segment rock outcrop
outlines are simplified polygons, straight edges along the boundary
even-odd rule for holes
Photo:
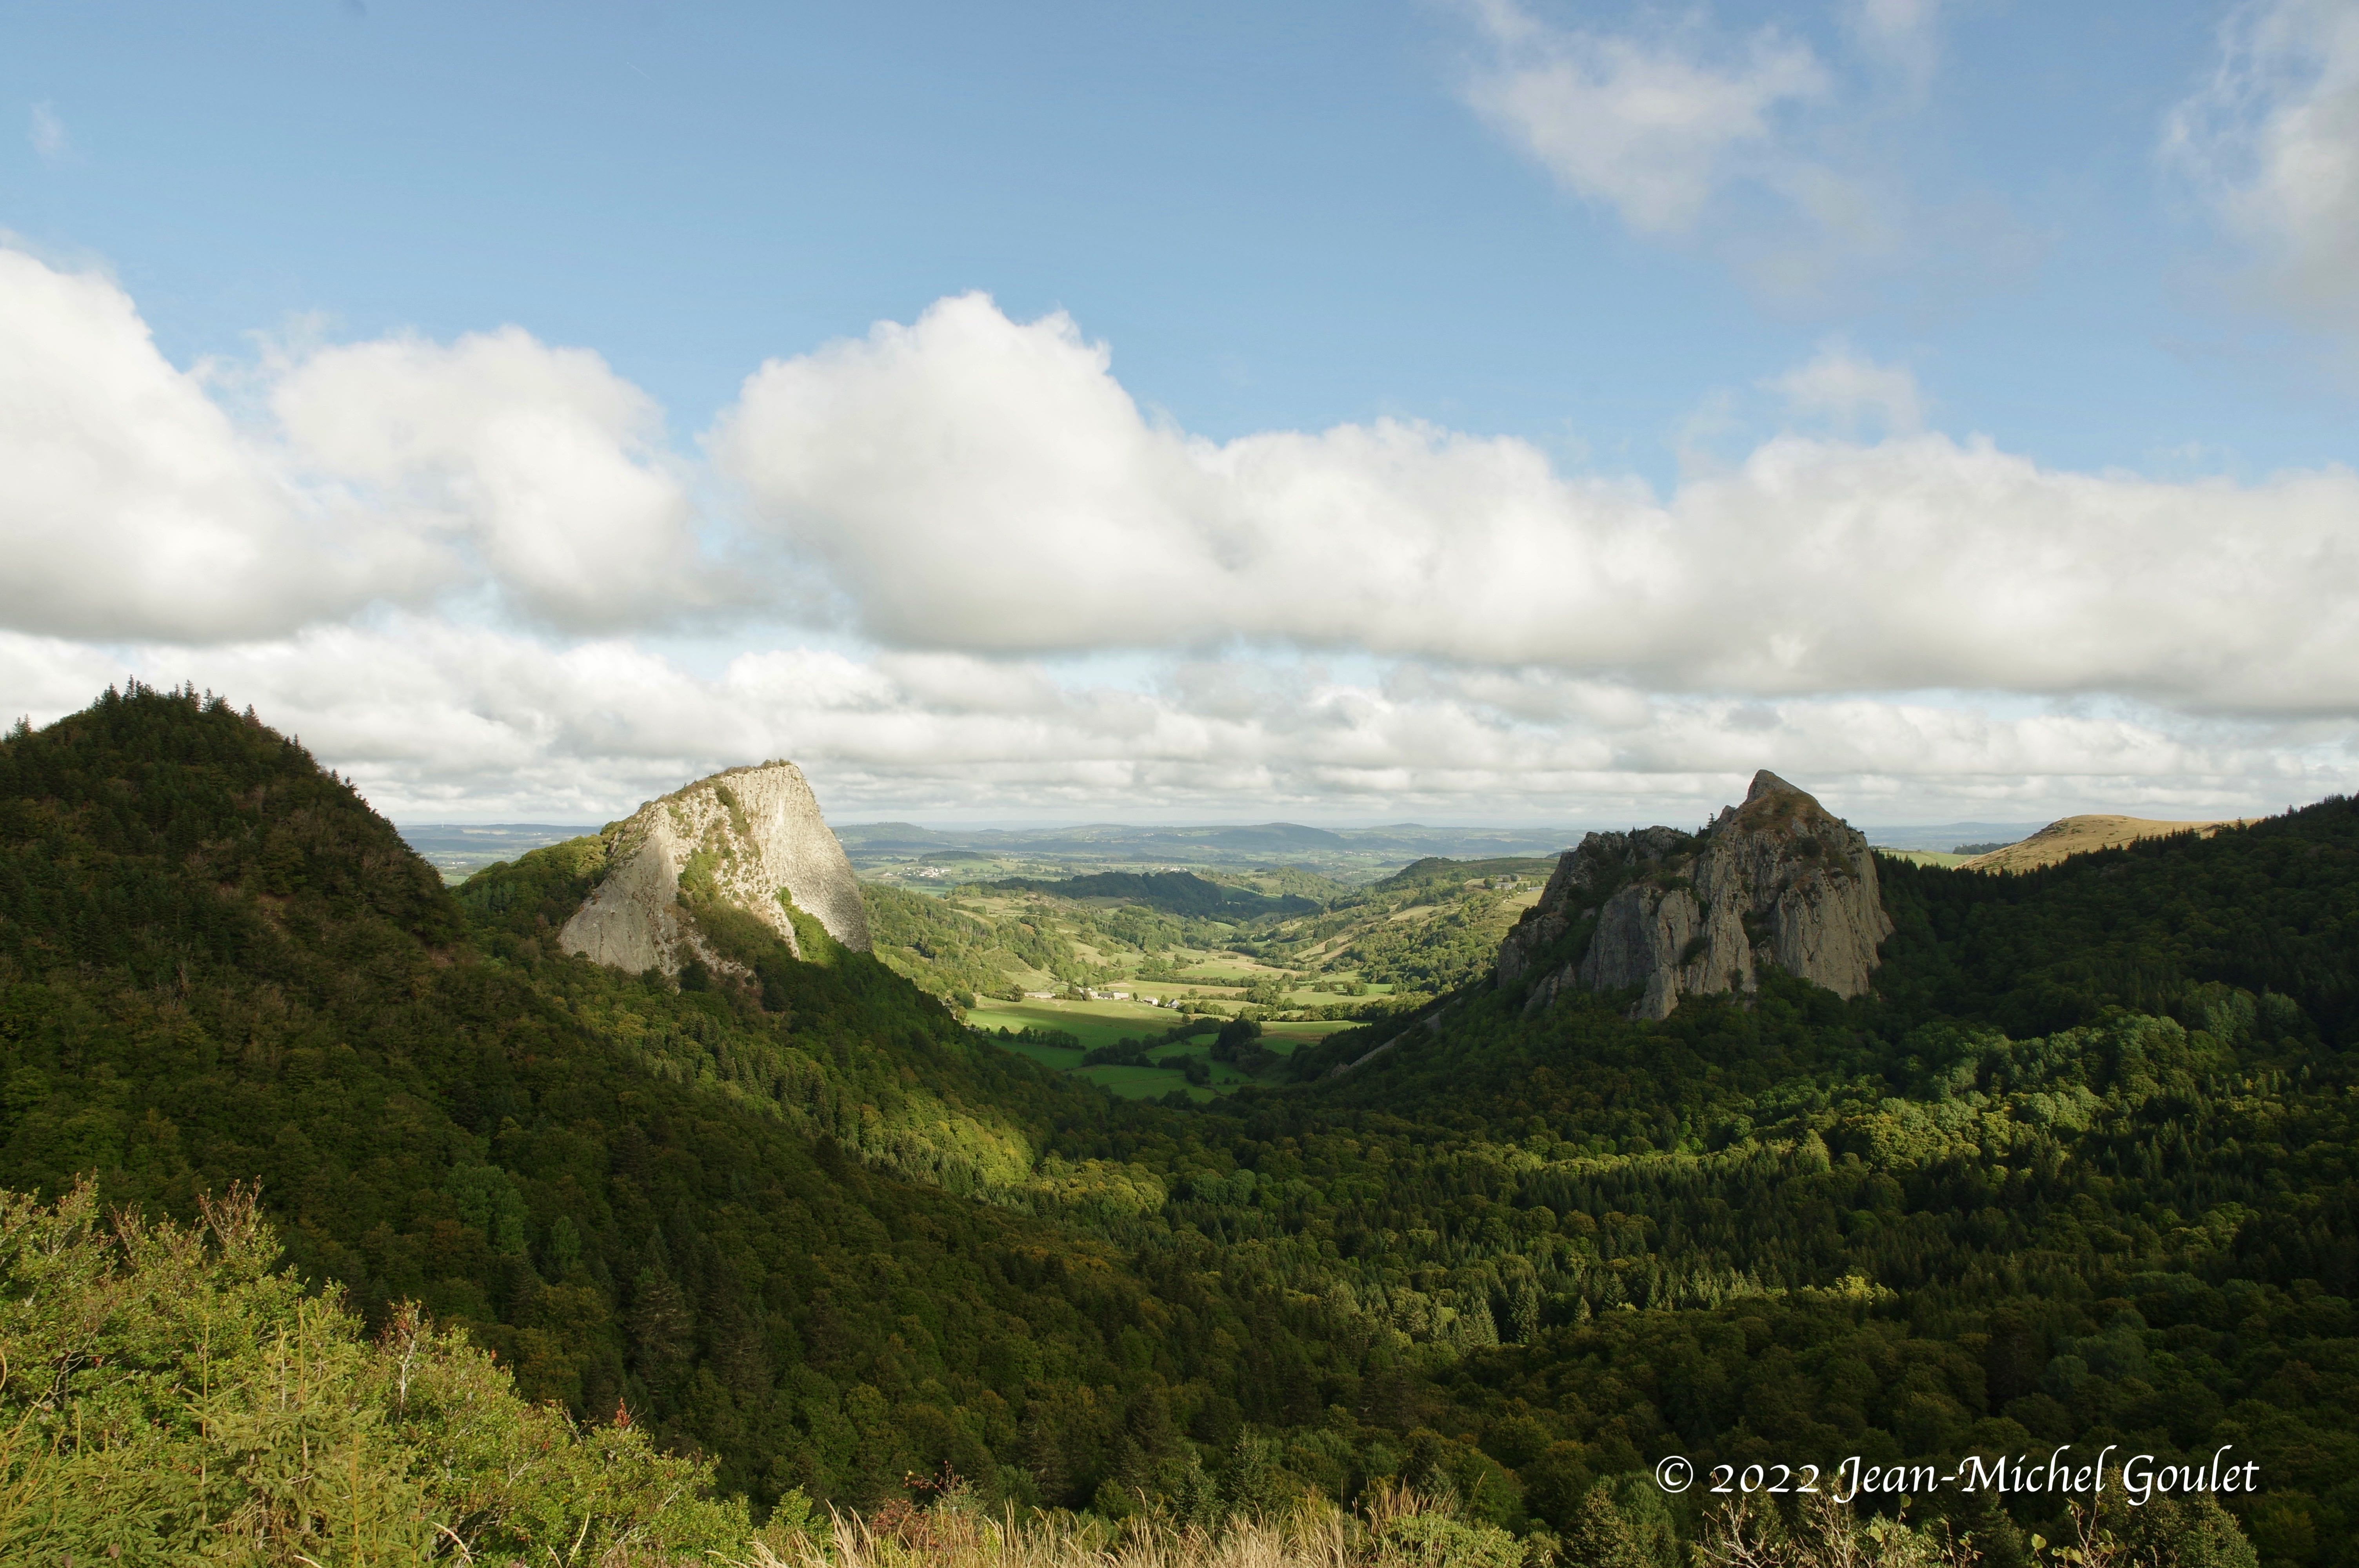
[[[1864,836],[1830,814],[1809,795],[1764,770],[1756,774],[1743,806],[1727,808],[1699,835],[1660,826],[1627,833],[1593,833],[1561,859],[1540,899],[1502,943],[1496,975],[1502,987],[1520,981],[1538,964],[1548,968],[1532,986],[1528,1010],[1545,1007],[1562,989],[1639,989],[1633,1017],[1667,1017],[1682,995],[1755,991],[1762,967],[1771,964],[1847,997],[1864,993],[1891,925],[1882,907],[1874,858]]]
[[[690,957],[719,966],[682,902],[683,881],[691,897],[732,904],[770,925],[799,957],[807,956],[788,905],[815,919],[830,936],[849,949],[869,951],[870,939],[856,878],[802,774],[790,762],[775,762],[719,773],[645,806],[630,818],[603,831],[606,873],[560,934],[565,950],[636,972],[655,968],[675,975]]]

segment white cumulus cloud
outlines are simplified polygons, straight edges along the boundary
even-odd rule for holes
[[[1834,352],[1787,378],[1790,396],[1835,414],[1870,410],[1896,432],[1872,443],[1788,435],[1767,441],[1734,468],[1658,498],[1634,482],[1567,477],[1530,444],[1397,421],[1208,442],[1144,415],[1113,375],[1108,353],[1060,314],[1019,324],[974,295],[757,373],[712,440],[715,460],[745,489],[754,518],[829,573],[866,633],[886,643],[1002,654],[1214,645],[1234,639],[1498,665],[1541,665],[1671,689],[1782,693],[1948,688],[2120,692],[2200,708],[2359,711],[2359,475],[2333,467],[2245,485],[2053,471],[1980,440],[1908,431],[1919,404],[1906,374]]]
[[[2315,797],[2359,774],[2359,476],[2331,467],[2237,484],[2062,471],[1922,426],[1924,399],[1908,373],[1835,345],[1771,384],[1832,435],[1788,434],[1664,495],[1627,477],[1566,472],[1533,444],[1400,420],[1209,441],[1141,410],[1100,345],[1061,314],[1019,323],[977,295],[758,369],[691,458],[668,446],[658,408],[596,356],[506,329],[440,343],[407,335],[270,355],[244,372],[173,367],[114,282],[0,253],[0,717],[54,718],[124,676],[212,687],[299,735],[398,816],[602,820],[717,766],[788,754],[810,764],[832,809],[878,814],[1697,819],[1765,764],[1871,818],[2027,817],[2101,805],[2190,816]],[[838,614],[827,627],[801,616],[817,585]]]
[[[2165,154],[2191,178],[2226,227],[2252,248],[2279,299],[2297,309],[2359,327],[2359,0],[2256,0],[2235,8],[2222,31],[2220,59],[2212,78],[2171,114],[2165,129]]]
[[[274,387],[269,403],[296,457],[305,468],[343,482],[378,514],[401,519],[426,537],[465,542],[479,555],[482,568],[525,614],[574,630],[603,630],[664,619],[702,598],[694,517],[680,473],[664,454],[662,419],[653,401],[587,350],[549,348],[515,327],[463,337],[448,347],[408,336],[321,350],[293,367]]]
[[[1828,74],[1809,45],[1767,28],[1739,40],[1716,38],[1693,23],[1656,36],[1553,28],[1509,0],[1486,0],[1473,11],[1495,58],[1468,86],[1469,100],[1479,112],[1578,195],[1609,204],[1641,233],[1679,233],[1691,227],[1720,184],[1743,173],[1742,154],[1774,144],[1780,108],[1822,96],[1831,86]]]
[[[24,630],[97,637],[239,638],[343,618],[375,603],[415,606],[449,593],[492,597],[513,613],[576,632],[645,625],[707,605],[719,596],[677,462],[667,455],[654,404],[587,351],[551,348],[512,328],[442,346],[406,337],[327,348],[263,369],[268,418],[243,423],[225,409],[203,373],[173,366],[157,348],[132,299],[112,280],[0,247],[0,622]]]
[[[1939,67],[1945,0],[1843,0],[1824,49],[1778,25],[1742,28],[1717,20],[1710,7],[1579,7],[1580,20],[1559,20],[1519,0],[1462,0],[1478,58],[1461,81],[1463,99],[1505,141],[1549,172],[1569,193],[1611,211],[1635,233],[1715,256],[1782,311],[1855,319],[1863,307],[1954,304],[2015,286],[2044,245],[1990,190],[1960,186],[1930,152],[1933,129],[1920,121]]]
[[[731,765],[784,754],[808,768],[833,820],[897,816],[1076,819],[1490,820],[1599,825],[1701,820],[1764,765],[1806,784],[1857,821],[2038,819],[2096,806],[2193,817],[2314,797],[2349,784],[2354,762],[2346,730],[2269,720],[2189,724],[2151,709],[1833,697],[1756,701],[1656,694],[1541,672],[1483,672],[1404,661],[1352,675],[1262,660],[1158,661],[1141,677],[1113,681],[1052,664],[795,645],[750,650],[701,675],[641,644],[609,638],[558,647],[536,637],[396,614],[368,626],[318,627],[282,640],[198,646],[150,643],[108,650],[0,632],[0,689],[39,721],[82,705],[105,682],[129,676],[223,690],[302,740],[397,820],[609,821],[681,782]]]
[[[1914,374],[1904,367],[1882,364],[1858,355],[1841,343],[1829,343],[1812,360],[1772,380],[1767,385],[1783,395],[1790,411],[1802,416],[1827,419],[1846,436],[1856,432],[1864,423],[1872,423],[1889,432],[1910,433],[1923,427],[1923,397]]]
[[[158,352],[129,297],[102,276],[59,272],[23,254],[0,248],[0,621],[20,629],[73,634],[201,637],[287,629],[319,616],[346,613],[376,593],[414,593],[432,578],[431,556],[371,517],[346,512],[294,484],[268,452],[241,432],[197,378],[176,369]]]

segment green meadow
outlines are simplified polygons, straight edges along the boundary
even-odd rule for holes
[[[1080,1065],[1087,1052],[1127,1039],[1151,1039],[1183,1021],[1180,1011],[1128,1002],[1033,999],[1021,1003],[984,1000],[968,1012],[967,1022],[1005,1049],[1098,1086],[1125,1098],[1155,1098],[1184,1087],[1193,1100],[1207,1100],[1257,1080],[1228,1063],[1210,1060],[1212,1031],[1155,1050],[1157,1062],[1180,1058],[1205,1061],[1212,1076],[1210,1086],[1187,1086],[1178,1071],[1156,1066]],[[1266,1023],[1259,1044],[1279,1058],[1353,1024],[1345,1019]],[[1082,1042],[1076,1048],[997,1036],[1002,1029],[1015,1034],[1027,1029],[1062,1031]]]
[[[1003,1029],[1016,1033],[1027,1028],[1061,1030],[1081,1039],[1082,1051],[1113,1044],[1124,1037],[1141,1038],[1158,1033],[1182,1021],[1178,1011],[1118,1001],[1074,1001],[1035,998],[1019,1003],[983,998],[967,1014],[970,1026],[995,1032]]]

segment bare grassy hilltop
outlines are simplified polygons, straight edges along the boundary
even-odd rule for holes
[[[2026,839],[1960,862],[1962,870],[2023,871],[2054,864],[2071,855],[2120,847],[2137,840],[2197,830],[2206,838],[2224,827],[2244,826],[2256,818],[2181,821],[2146,819],[2116,815],[2097,814],[2071,816],[2055,821]]]

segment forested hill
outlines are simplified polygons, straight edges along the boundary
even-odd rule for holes
[[[1852,1000],[1774,975],[1752,1009],[1720,998],[1690,1002],[1659,1025],[1626,1022],[1618,998],[1581,996],[1535,1009],[1525,987],[1479,984],[1418,1019],[1358,1032],[1299,1058],[1311,1095],[1260,1108],[1288,1128],[1416,1124],[1468,1152],[1454,1178],[1485,1201],[1464,1206],[1457,1257],[1530,1260],[1538,1275],[1525,1345],[1462,1357],[1446,1376],[1455,1411],[1517,1468],[1530,1498],[1664,1451],[1773,1462],[1795,1451],[1941,1454],[2116,1442],[2166,1454],[2231,1444],[2260,1463],[2272,1495],[2237,1506],[2269,1563],[2346,1563],[2359,1504],[2350,1465],[2359,1459],[2359,1114],[2354,1113],[2353,978],[2359,962],[2359,804],[2338,798],[2236,831],[2140,843],[2019,877],[1885,864],[1886,901],[1897,924],[1873,996]],[[1482,1216],[1545,1216],[1537,1233],[1486,1249]]]
[[[1878,857],[1884,903],[1897,927],[1883,946],[1874,993],[1841,1013],[1864,1039],[1895,1043],[1928,1022],[1974,1022],[2021,1036],[2093,1023],[2117,1010],[2173,1016],[2199,1028],[2225,992],[2241,991],[2265,1035],[2336,1061],[2359,1044],[2359,801],[2340,796],[2208,838],[2191,833],[2148,839],[2024,873],[1984,874]],[[1297,1057],[1300,1076],[1315,1078],[1371,1052],[1412,1022],[1405,1020],[1334,1037],[1320,1051]],[[1435,1057],[1454,1062],[1468,1014],[1462,1004],[1440,1024]],[[1576,929],[1534,965],[1537,970],[1577,951],[1587,932]],[[1527,1005],[1529,985],[1508,986],[1502,1000],[1511,1012]],[[1487,979],[1471,989],[1480,1013],[1492,986]],[[1424,1103],[1421,1090],[1405,1090],[1404,1103]],[[1834,999],[1818,996],[1812,1002],[1822,1013]]]
[[[1232,1397],[1240,1370],[1207,1362],[1202,1346],[1250,1334],[1234,1303],[1198,1292],[1158,1297],[1098,1236],[1104,1217],[1158,1208],[1164,1189],[1142,1166],[1057,1158],[1047,1147],[1058,1121],[1087,1129],[1119,1108],[970,1038],[932,1001],[860,954],[798,964],[741,926],[716,928],[758,975],[758,986],[679,990],[562,957],[546,937],[568,865],[558,850],[476,879],[463,905],[362,801],[291,742],[217,701],[134,688],[37,733],[18,729],[0,748],[0,1185],[52,1197],[93,1171],[105,1201],[189,1219],[201,1194],[255,1180],[302,1276],[340,1282],[374,1323],[408,1298],[495,1349],[528,1395],[604,1419],[623,1401],[666,1441],[717,1456],[724,1483],[763,1505],[785,1488],[871,1503],[944,1463],[1032,1497],[1093,1487],[1110,1471],[1133,1402],[1165,1433],[1176,1382]],[[1009,1467],[1030,1453],[1042,1478]]]
[[[538,850],[448,893],[352,791],[255,719],[191,695],[134,690],[0,749],[0,1184],[49,1195],[93,1171],[107,1198],[186,1217],[198,1193],[255,1178],[304,1278],[340,1281],[367,1314],[410,1297],[492,1346],[528,1395],[603,1420],[623,1401],[667,1443],[708,1453],[758,1510],[787,1489],[870,1506],[948,1463],[989,1502],[1207,1517],[1311,1487],[1349,1500],[1380,1481],[1414,1483],[1510,1530],[1619,1533],[1614,1563],[1667,1568],[1701,1498],[1666,1504],[1645,1476],[1668,1454],[1710,1464],[1927,1460],[2118,1442],[2175,1461],[2231,1445],[2261,1466],[2262,1493],[2226,1499],[2270,1568],[2336,1568],[2359,1533],[2359,1166],[2351,979],[2359,933],[2359,816],[2343,800],[2201,841],[2164,840],[2013,879],[1886,866],[1893,936],[1872,996],[1850,1000],[1772,973],[1756,1006],[1702,998],[1658,1024],[1628,1022],[1614,997],[1531,998],[1483,979],[1397,1023],[1303,1054],[1308,1081],[1182,1109],[1114,1102],[971,1036],[940,1006],[862,954],[787,950],[720,908],[690,912],[746,979],[688,971],[678,987],[564,957],[549,938],[596,874],[576,846]],[[2065,1528],[2055,1498],[1919,1497],[2006,1566]]]
[[[2343,1050],[2359,1045],[2359,800],[2341,796],[2244,827],[2150,838],[2027,872],[1993,875],[1884,861],[1886,902],[1898,926],[1876,985],[1897,1019],[1943,1015],[1981,1019],[2014,1033],[2038,1033],[2095,1020],[2107,1007],[2185,1014],[2208,986],[2224,985],[2290,1001],[2301,1014],[2293,1033]]]

